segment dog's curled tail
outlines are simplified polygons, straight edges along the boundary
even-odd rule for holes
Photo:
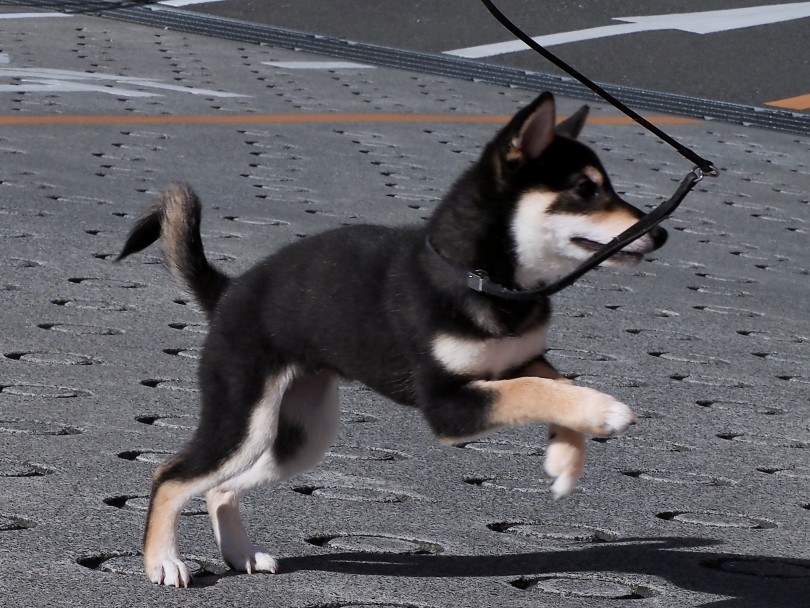
[[[210,264],[205,256],[200,232],[201,204],[195,192],[188,185],[176,184],[165,190],[137,221],[127,238],[123,248],[116,261],[121,260],[144,249],[159,239],[165,260],[172,276],[182,284],[196,299],[209,318],[230,282],[229,277]]]

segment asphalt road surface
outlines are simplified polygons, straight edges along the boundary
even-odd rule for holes
[[[786,3],[772,0],[677,0],[661,3],[620,0],[539,2],[524,0],[497,0],[497,6],[531,36],[577,32],[562,43],[552,44],[552,50],[597,81],[757,106],[775,102],[778,107],[810,111],[810,2]],[[186,9],[262,23],[307,32],[393,47],[437,53],[514,40],[478,0],[327,0],[263,1],[259,0],[221,0],[217,2],[187,3]],[[553,74],[555,68],[529,50],[484,56],[478,59]],[[758,24],[782,15],[785,21],[739,28],[738,13],[710,13],[768,5],[751,19]],[[669,21],[646,22],[633,26],[617,18],[668,14]],[[738,28],[710,33],[696,33],[675,28],[696,29]],[[676,15],[707,11],[703,16],[682,18]]]
[[[234,574],[220,559],[203,500],[192,502],[181,518],[183,556],[195,570],[197,587],[184,591],[148,584],[141,565],[141,543],[153,468],[191,437],[199,408],[194,376],[206,330],[205,319],[160,268],[157,247],[116,265],[112,261],[132,224],[158,191],[177,179],[193,184],[205,202],[204,235],[207,252],[222,270],[233,276],[283,245],[340,225],[422,223],[452,182],[479,154],[501,120],[532,97],[532,91],[398,67],[298,71],[278,63],[362,58],[294,50],[293,43],[248,42],[251,27],[237,23],[234,41],[216,33],[223,19],[152,8],[140,0],[30,0],[26,3],[0,2],[0,451],[0,607],[5,608],[201,608],[257,605],[290,608],[502,608],[684,608],[807,608],[810,573],[809,283],[810,136],[751,127],[743,121],[667,119],[667,131],[721,166],[721,178],[704,180],[667,223],[671,240],[632,273],[593,272],[556,296],[549,357],[579,384],[608,392],[636,408],[640,422],[625,436],[588,442],[588,464],[580,488],[566,500],[554,501],[542,471],[544,429],[509,429],[455,448],[438,444],[416,412],[395,406],[359,385],[343,385],[344,425],[322,465],[310,474],[247,495],[242,507],[251,539],[281,557],[282,573],[272,576]],[[651,135],[619,118],[604,104],[596,104],[584,138],[599,153],[621,195],[642,208],[664,199],[689,167]],[[445,50],[508,40],[471,0],[453,35],[416,24],[413,7],[401,26],[380,12],[362,11],[381,42],[400,47]],[[340,3],[298,0],[294,9],[265,2],[234,16],[324,32]],[[628,24],[593,15],[535,33]],[[246,9],[247,3],[184,4],[191,11]],[[582,101],[558,94],[560,115],[570,114]],[[639,32],[584,44],[631,42]],[[681,40],[709,40],[715,35],[671,34]],[[206,22],[209,32],[190,33],[192,21]],[[346,2],[340,24],[357,21]],[[629,6],[606,16],[650,12]],[[807,94],[799,86],[766,96]],[[445,0],[422,8],[451,7],[462,3]]]

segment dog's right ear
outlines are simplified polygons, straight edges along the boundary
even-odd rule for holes
[[[503,132],[509,139],[505,159],[514,166],[520,166],[539,157],[552,142],[555,135],[555,105],[553,95],[547,92],[542,94],[533,102],[514,116]]]
[[[577,138],[585,125],[589,112],[589,106],[583,105],[579,110],[558,124],[555,130],[557,134],[565,136],[573,139]]]

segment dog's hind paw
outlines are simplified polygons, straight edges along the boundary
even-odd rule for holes
[[[191,583],[192,578],[188,567],[179,556],[167,555],[157,559],[146,559],[144,565],[147,576],[151,582],[161,585],[172,586],[179,588],[188,588]]]
[[[584,472],[585,456],[585,436],[581,433],[562,427],[554,426],[550,430],[548,447],[546,453],[544,470],[554,480],[550,489],[555,500],[570,495],[574,490],[579,479]]]
[[[279,565],[276,559],[272,556],[263,552],[255,552],[247,564],[246,572],[250,573],[259,572],[267,572],[275,574],[279,571]]]
[[[262,551],[259,547],[253,546],[244,551],[240,551],[238,555],[232,553],[224,557],[226,562],[235,570],[244,572],[251,574],[261,572],[267,572],[275,574],[279,571],[279,565],[276,559],[268,553]]]

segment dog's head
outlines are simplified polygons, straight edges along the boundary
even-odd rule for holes
[[[587,105],[557,126],[555,119],[555,106],[552,94],[544,93],[528,106],[516,114],[488,145],[481,160],[494,170],[498,203],[509,207],[507,223],[514,249],[516,282],[525,288],[550,281],[573,270],[597,250],[637,222],[644,215],[640,210],[620,198],[613,188],[606,172],[593,150],[576,139],[587,119]],[[658,226],[608,259],[603,265],[618,267],[633,267],[646,254],[662,246],[668,237],[666,231]]]

